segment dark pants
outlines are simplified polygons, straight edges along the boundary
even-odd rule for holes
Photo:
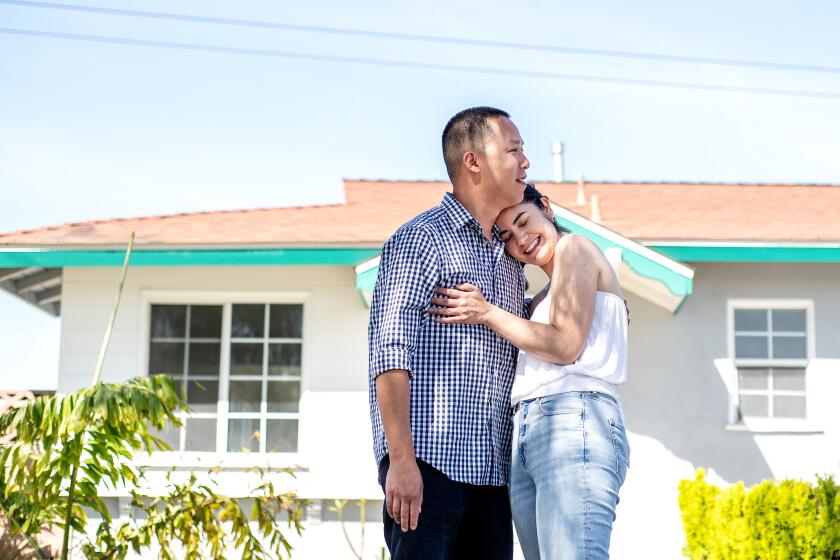
[[[423,499],[417,530],[404,532],[383,508],[383,516],[385,540],[393,560],[456,560],[467,559],[496,560],[511,560],[513,556],[513,532],[507,486],[480,486],[454,481],[425,462],[417,460],[423,482]],[[379,482],[384,490],[390,460],[386,454],[379,467]]]

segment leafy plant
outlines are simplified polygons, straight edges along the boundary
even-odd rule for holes
[[[741,482],[723,490],[705,481],[705,470],[699,468],[694,480],[682,480],[679,485],[679,501],[686,538],[685,554],[693,560],[741,560],[840,559],[840,499],[837,485],[831,477],[818,478],[816,485],[801,481],[786,480],[779,482],[765,481],[747,490]]]
[[[345,499],[338,499],[334,500],[334,505],[329,508],[331,511],[336,512],[344,537],[354,558],[358,560],[363,560],[364,556],[366,513],[366,506],[367,500],[364,498],[359,498],[358,505],[360,512],[360,537],[358,551],[356,548],[347,530],[344,517],[344,513],[349,501]],[[377,558],[384,560],[391,557],[387,553],[384,547],[381,547]]]
[[[91,386],[62,396],[42,397],[0,416],[0,435],[4,443],[0,449],[0,513],[15,534],[23,536],[29,548],[41,559],[49,557],[36,540],[44,527],[60,527],[64,530],[61,558],[67,560],[70,549],[70,532],[79,532],[82,552],[87,558],[124,558],[128,553],[156,547],[164,560],[182,556],[188,560],[203,558],[224,559],[230,546],[235,548],[244,560],[261,560],[291,554],[291,547],[282,530],[282,517],[286,516],[286,525],[300,535],[304,503],[290,493],[278,493],[270,481],[257,486],[247,498],[254,503],[248,516],[239,500],[217,494],[210,485],[199,482],[194,473],[186,484],[170,484],[163,496],[149,497],[140,492],[143,474],[133,463],[134,452],[170,449],[152,430],[162,431],[169,424],[181,426],[175,411],[187,408],[169,376],[163,375],[136,378],[123,383],[100,383],[101,371],[117,312],[133,243],[133,233],[126,254],[114,308],[107,328]],[[144,513],[146,518],[116,525],[105,502],[99,495],[101,488],[124,489],[133,496],[132,505]],[[88,535],[87,507],[103,519],[92,537]]]

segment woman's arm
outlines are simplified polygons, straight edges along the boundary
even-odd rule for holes
[[[487,326],[522,350],[543,360],[561,364],[571,364],[580,356],[590,328],[594,311],[599,270],[592,251],[595,246],[583,236],[569,235],[562,238],[555,249],[555,257],[550,296],[549,324],[543,324],[523,319],[487,302],[477,287],[467,284],[459,286],[456,290],[438,288],[437,292],[448,298],[432,298],[431,303],[439,307],[430,309],[431,313],[440,315],[439,323],[481,324]]]
[[[535,309],[548,295],[551,284],[550,282],[538,292],[531,299],[528,306],[528,313],[529,319],[533,314]]]

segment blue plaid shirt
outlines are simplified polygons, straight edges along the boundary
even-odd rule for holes
[[[371,308],[369,330],[369,397],[376,461],[380,462],[388,450],[376,397],[375,380],[378,375],[392,369],[408,369],[410,376],[410,422],[416,456],[444,473],[452,480],[479,485],[504,485],[508,481],[512,427],[511,420],[510,393],[515,373],[516,348],[486,327],[475,325],[442,325],[428,311],[435,287],[451,287],[468,282],[478,286],[488,301],[517,315],[525,317],[523,304],[525,281],[520,265],[506,253],[494,225],[492,243],[486,240],[479,224],[451,193],[447,193],[440,205],[418,216],[398,229],[383,247]]]

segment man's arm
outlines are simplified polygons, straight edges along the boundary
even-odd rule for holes
[[[399,523],[403,531],[416,529],[423,499],[423,483],[416,460],[409,420],[409,371],[396,369],[384,372],[376,378],[376,388],[381,417],[389,452],[390,464],[386,479],[386,499],[385,504],[388,514]]]
[[[427,233],[416,229],[405,229],[397,232],[383,248],[378,277],[372,300],[369,338],[370,352],[370,375],[374,377],[377,402],[389,453],[390,464],[385,483],[385,505],[388,512],[400,525],[403,531],[416,529],[422,501],[423,482],[417,465],[410,424],[410,385],[412,374],[412,364],[421,322],[436,284],[439,270],[436,251]]]

